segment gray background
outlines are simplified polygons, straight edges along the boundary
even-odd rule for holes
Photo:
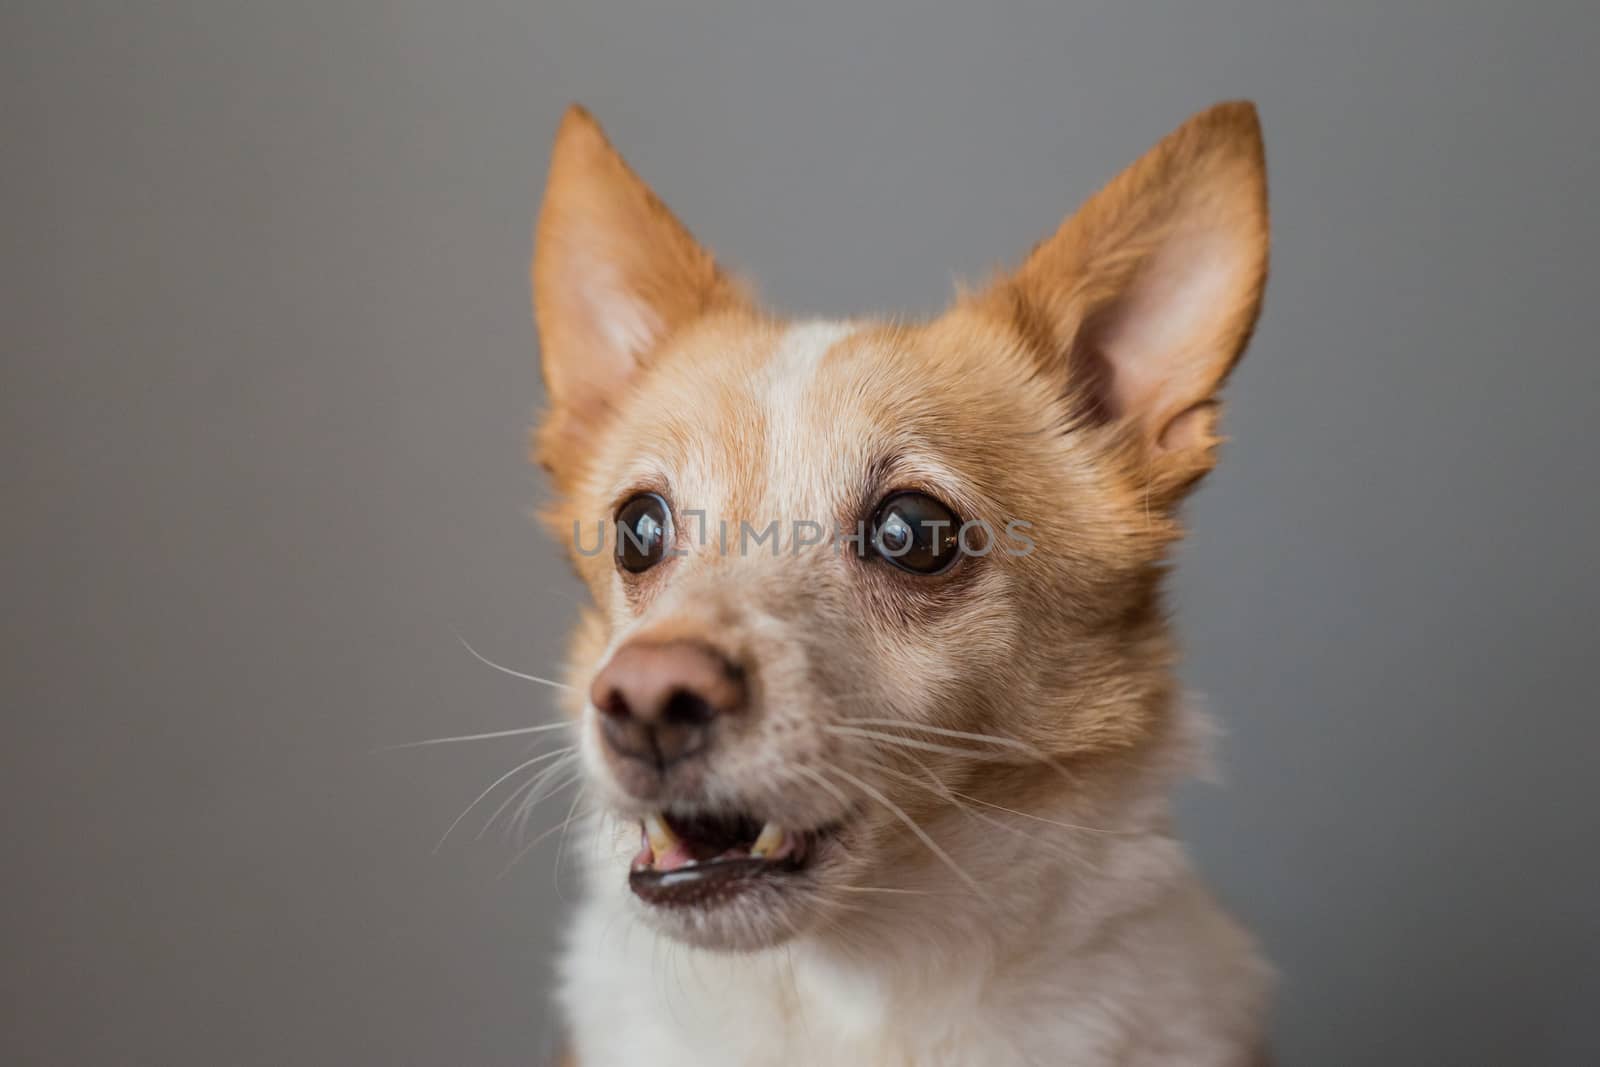
[[[1187,790],[1182,819],[1205,871],[1261,936],[1284,975],[1273,1028],[1285,1063],[1581,1064],[1600,1058],[1594,603],[1597,219],[1600,15],[1575,3],[912,3],[664,4],[7,3],[0,21],[4,148],[2,475],[4,857],[0,1060],[12,1064],[524,1064],[550,1040],[548,957],[562,925],[553,840],[501,878],[513,846],[494,835],[430,848],[456,811],[525,749],[517,742],[370,754],[381,743],[522,724],[548,714],[546,694],[483,668],[456,645],[454,627],[489,655],[534,672],[554,671],[577,589],[526,513],[544,490],[522,455],[538,388],[524,272],[548,143],[566,101],[580,98],[698,234],[795,312],[932,311],[965,278],[1019,255],[1082,197],[1192,111],[1220,97],[1256,98],[1267,130],[1275,224],[1274,273],[1257,341],[1231,388],[1226,462],[1196,501],[1176,592],[1189,678],[1226,724],[1227,787]]]

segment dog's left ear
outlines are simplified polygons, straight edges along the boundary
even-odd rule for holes
[[[1084,418],[1122,423],[1140,442],[1142,467],[1156,496],[1174,500],[1215,463],[1217,392],[1243,351],[1258,315],[1269,256],[1264,154],[1255,108],[1245,101],[1219,104],[1189,120],[1089,200],[1029,256],[1021,268],[990,291],[1035,341]]]

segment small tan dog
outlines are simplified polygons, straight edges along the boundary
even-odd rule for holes
[[[559,131],[537,234],[532,283],[550,405],[535,446],[559,498],[549,517],[594,597],[572,648],[572,718],[592,812],[571,852],[589,857],[588,888],[564,959],[562,994],[574,1062],[585,1066],[1249,1064],[1260,1055],[1268,974],[1248,938],[1199,884],[1169,826],[1167,791],[1188,768],[1196,733],[1178,698],[1161,584],[1182,498],[1213,465],[1218,391],[1248,340],[1262,297],[1269,248],[1264,163],[1254,107],[1228,102],[1194,117],[1089,200],[1020,265],[926,323],[788,321],[759,309],[617,155],[589,114],[572,108]]]

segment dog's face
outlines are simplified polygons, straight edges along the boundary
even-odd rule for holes
[[[591,118],[574,108],[559,132],[539,227],[533,281],[550,405],[536,448],[559,493],[550,519],[593,595],[572,654],[580,743],[591,788],[640,840],[631,864],[618,864],[646,915],[668,934],[705,946],[745,949],[778,942],[848,911],[861,895],[916,883],[915,871],[982,894],[983,883],[927,829],[978,804],[1014,808],[1070,784],[1087,765],[1127,758],[1162,729],[1171,680],[1158,585],[1179,499],[1213,463],[1216,392],[1244,346],[1258,309],[1267,259],[1264,175],[1254,109],[1234,103],[1196,116],[1088,202],[1017,269],[925,324],[787,322],[760,311],[617,156]]]

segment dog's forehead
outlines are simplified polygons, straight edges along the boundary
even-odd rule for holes
[[[771,509],[818,506],[847,479],[851,468],[860,466],[863,448],[874,432],[861,407],[858,396],[839,386],[864,368],[862,344],[850,342],[859,329],[850,323],[822,320],[793,325],[779,339],[761,377],[752,382],[765,423],[766,449],[762,498]]]
[[[736,334],[717,333],[686,339],[685,349],[656,384],[656,408],[662,415],[640,455],[672,483],[679,505],[740,522],[830,521],[842,495],[851,492],[891,431],[883,422],[880,375],[873,370],[885,347],[874,326],[842,321],[817,320],[777,326],[753,326]]]
[[[1008,333],[960,316],[948,316],[929,326],[903,326],[871,320],[783,322],[751,316],[707,322],[679,336],[629,402],[600,460],[602,498],[615,502],[640,487],[666,486],[677,507],[734,523],[853,522],[874,477],[950,490],[943,494],[952,504],[1006,503],[1019,463],[1034,457],[1052,414],[1047,393]]]

